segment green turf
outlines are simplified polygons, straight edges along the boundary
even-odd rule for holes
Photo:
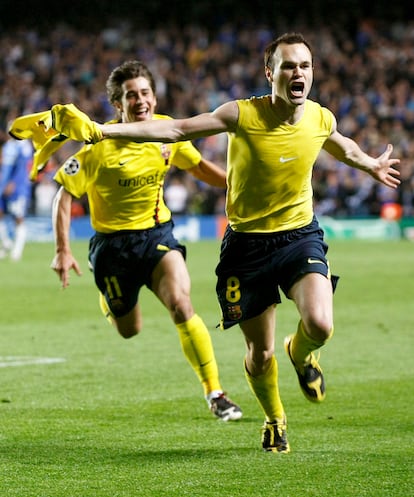
[[[147,290],[142,293],[144,328],[140,337],[123,341],[99,314],[96,289],[86,263],[87,243],[78,241],[73,247],[85,274],[80,278],[73,274],[70,287],[62,292],[55,274],[49,268],[53,250],[51,244],[28,244],[22,262],[0,261],[1,294],[0,363],[10,365],[0,369],[0,495],[6,497],[275,497],[409,497],[414,495],[413,362],[413,312],[414,246],[408,242],[330,242],[330,258],[333,272],[342,275],[335,299],[336,330],[321,358],[327,380],[327,399],[321,406],[308,403],[300,392],[293,369],[282,351],[283,336],[296,328],[297,316],[292,303],[285,301],[278,309],[277,353],[279,357],[280,387],[288,417],[291,455],[266,454],[260,450],[260,427],[264,418],[244,379],[242,366],[244,344],[238,328],[222,332],[215,329],[219,315],[214,290],[218,242],[188,243],[188,261],[193,283],[193,303],[211,330],[225,390],[244,408],[244,418],[239,422],[227,424],[214,419],[208,411],[195,375],[183,358],[176,333],[165,310]],[[10,357],[59,358],[66,362],[12,366]]]

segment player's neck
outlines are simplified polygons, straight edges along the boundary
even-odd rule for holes
[[[292,125],[296,124],[301,118],[304,112],[305,103],[295,106],[287,104],[284,100],[276,96],[274,96],[269,100],[272,111],[281,122]]]

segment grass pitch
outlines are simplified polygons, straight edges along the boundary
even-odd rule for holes
[[[72,274],[70,287],[63,291],[55,274],[48,268],[54,251],[51,244],[28,244],[22,262],[0,261],[0,496],[9,497],[408,497],[414,494],[413,363],[413,316],[414,246],[408,242],[330,242],[329,254],[333,272],[341,276],[335,299],[335,335],[322,352],[321,361],[327,381],[327,401],[314,406],[301,395],[294,371],[282,350],[283,337],[296,329],[297,315],[293,304],[285,300],[278,308],[276,347],[279,363],[281,392],[288,418],[288,434],[292,452],[287,455],[262,453],[260,446],[260,428],[264,418],[246,384],[243,373],[244,342],[237,327],[224,332],[215,329],[219,315],[214,289],[219,242],[187,243],[194,306],[211,331],[224,388],[243,408],[244,416],[240,422],[222,423],[209,414],[197,379],[181,353],[178,337],[167,313],[153,295],[144,289],[141,298],[145,326],[140,336],[130,340],[122,340],[100,314],[95,287],[86,263],[87,242],[77,242],[72,245],[85,274],[80,278]]]

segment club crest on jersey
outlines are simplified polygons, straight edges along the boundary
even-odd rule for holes
[[[169,159],[171,154],[171,146],[168,144],[161,144],[160,148],[162,157],[164,158],[165,164],[166,165],[170,164],[169,163]]]
[[[78,173],[80,169],[80,165],[79,161],[75,158],[71,157],[63,164],[65,174],[72,176]]]
[[[228,304],[227,307],[227,315],[229,320],[237,321],[238,320],[242,317],[242,311],[240,305],[234,304]]]

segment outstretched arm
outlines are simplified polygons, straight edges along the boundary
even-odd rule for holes
[[[196,116],[184,119],[153,120],[129,123],[97,124],[104,138],[128,138],[134,141],[143,142],[149,141],[170,142],[184,141],[234,130],[238,119],[238,107],[237,102],[233,101],[222,105],[213,112],[200,114]]]
[[[238,118],[238,105],[236,101],[231,101],[222,105],[212,112],[200,114],[186,119],[154,120],[126,123],[99,124],[93,121],[85,114],[78,109],[72,104],[55,104],[51,110],[51,117],[42,123],[46,131],[52,129],[68,138],[89,143],[95,143],[105,138],[123,138],[138,142],[156,141],[161,142],[173,142],[191,140],[224,132],[234,131]]]
[[[391,144],[388,144],[386,149],[379,157],[375,158],[370,156],[361,150],[357,143],[353,140],[344,136],[336,130],[332,134],[326,141],[323,148],[337,159],[342,162],[350,166],[366,172],[372,176],[373,178],[391,188],[397,188],[400,183],[398,177],[401,173],[392,166],[399,164],[400,160],[390,158],[393,148]]]
[[[61,186],[55,197],[53,205],[52,219],[55,238],[55,248],[56,252],[50,267],[57,273],[64,289],[69,285],[69,273],[70,269],[74,270],[79,277],[82,273],[78,263],[73,256],[71,251],[69,238],[71,215],[72,195]]]

